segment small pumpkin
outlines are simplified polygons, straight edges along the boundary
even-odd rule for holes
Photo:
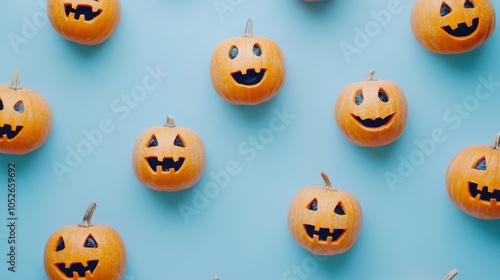
[[[19,83],[19,73],[17,69],[14,70],[13,80],[11,85],[0,85],[0,152],[6,154],[12,154],[19,155],[28,153],[37,149],[45,143],[52,129],[53,118],[51,109],[48,103],[42,95],[30,89],[21,87]]]
[[[446,183],[448,195],[457,208],[474,217],[487,220],[500,219],[500,134],[498,134],[492,146],[484,145],[477,145],[466,148],[460,151],[453,157],[448,166],[446,177]]]
[[[210,71],[212,84],[217,94],[230,103],[240,105],[256,105],[267,101],[273,98],[281,89],[285,81],[286,71],[284,56],[278,44],[269,38],[254,36],[252,33],[252,21],[249,19],[247,23],[245,34],[239,37],[229,38],[219,43],[216,47],[211,58]]]
[[[48,0],[47,9],[48,16],[53,27],[60,35],[68,40],[85,45],[94,45],[99,44],[107,40],[114,32],[118,25],[121,15],[121,9],[119,0]]]
[[[339,128],[348,140],[355,144],[360,146],[373,147],[383,146],[391,143],[399,138],[403,132],[407,121],[407,112],[408,108],[406,98],[401,88],[395,82],[388,80],[379,80],[374,78],[375,70],[371,70],[368,76],[368,80],[349,84],[340,91],[335,107],[335,118]]]
[[[455,54],[467,52],[476,49],[485,43],[491,36],[494,30],[496,22],[494,8],[492,2],[489,0],[417,0],[413,7],[411,15],[411,23],[413,32],[415,37],[420,44],[427,49],[436,53],[443,54]]]
[[[82,223],[77,225],[63,227],[54,232],[49,238],[46,244],[44,252],[44,265],[46,273],[49,279],[54,280],[86,279],[89,280],[118,280],[123,278],[127,260],[124,242],[118,232],[109,226],[103,225],[92,224],[91,219],[97,204],[92,200],[84,216]]]
[[[339,190],[332,187],[329,179],[325,173],[320,173],[325,183],[325,187],[313,186],[309,186],[304,188],[297,193],[291,202],[288,213],[288,224],[290,233],[299,245],[314,254],[329,256],[342,253],[348,250],[353,246],[357,239],[361,230],[362,222],[362,210],[358,201],[353,195],[346,191]]]
[[[190,188],[195,185],[202,175],[205,166],[206,158],[204,145],[200,137],[191,129],[175,126],[173,117],[168,115],[166,124],[163,126],[156,126],[148,129],[139,136],[134,147],[133,156],[133,167],[136,177],[145,185],[155,190],[171,192]]]

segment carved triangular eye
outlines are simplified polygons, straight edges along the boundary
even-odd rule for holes
[[[480,159],[476,164],[474,168],[474,169],[479,170],[486,170],[487,166],[486,164],[486,160],[484,157]]]
[[[158,142],[156,137],[157,136],[153,135],[149,142],[148,147],[148,148],[150,147],[154,147],[158,146]]]
[[[86,240],[84,247],[89,248],[98,248],[98,245],[94,238],[93,239],[92,235],[89,235]]]
[[[474,8],[474,4],[469,0],[466,0],[464,4],[464,8]]]
[[[181,147],[185,147],[184,142],[183,144],[182,138],[178,135],[177,135],[174,141],[174,145],[177,146]]]
[[[0,110],[3,110],[4,109],[3,102],[0,98]]]
[[[317,199],[313,199],[310,203],[309,202],[308,209],[312,211],[317,211],[318,208],[318,204]]]
[[[58,243],[57,248],[56,246],[56,251],[60,251],[64,249],[65,249],[65,245],[64,240],[62,237],[60,237]]]
[[[336,207],[335,206],[334,212],[339,215],[345,215],[344,209],[343,208],[341,202],[339,202]]]
[[[440,13],[442,17],[448,15],[450,13],[451,13],[452,10],[444,1],[441,6],[441,9]]]

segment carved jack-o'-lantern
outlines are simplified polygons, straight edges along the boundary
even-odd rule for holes
[[[298,192],[293,199],[289,208],[288,217],[288,224],[290,233],[300,246],[317,255],[333,255],[342,253],[348,250],[353,246],[359,235],[362,224],[362,212],[360,204],[354,196],[348,192],[332,188],[328,177],[322,172],[322,176],[325,182],[326,187],[312,186],[306,187]]]
[[[379,80],[373,78],[375,70],[372,70],[367,81],[363,81],[347,85],[340,93],[337,100],[335,108],[335,116],[337,124],[345,136],[353,143],[360,146],[376,147],[386,145],[398,139],[404,130],[407,118],[407,104],[405,95],[399,86],[393,82],[388,80]]]
[[[411,20],[413,33],[420,44],[431,51],[442,54],[453,54],[466,52],[477,48],[486,42],[490,37],[495,27],[495,13],[493,5],[490,0],[417,0],[414,5],[412,11]]]
[[[93,201],[89,206],[84,216],[82,224],[64,227],[59,229],[50,236],[46,244],[44,255],[44,265],[47,276],[52,280],[75,280],[79,279],[94,280],[120,280],[124,275],[127,260],[125,248],[123,241],[117,231],[110,227],[105,225],[93,225],[90,220],[97,205]]]
[[[500,134],[496,137],[495,142],[492,146],[484,145],[478,145],[469,147],[462,150],[455,155],[449,164],[447,172],[446,183],[449,196],[453,203],[461,210],[474,217],[482,219],[500,219]]]
[[[200,137],[193,131],[189,129],[175,126],[173,118],[168,116],[166,125],[153,127],[142,133],[136,142],[133,153],[133,166],[136,177],[145,185],[155,190],[171,192],[189,188],[195,185],[197,181],[201,178],[204,168],[206,159],[204,146]]]
[[[86,45],[95,45],[106,41],[113,33],[118,25],[121,14],[121,9],[119,0],[48,0],[48,6],[47,10],[50,21],[55,30],[62,36],[67,39],[74,42]]]
[[[240,37],[232,38],[227,39],[218,44],[213,53],[210,66],[210,71],[212,83],[215,90],[221,97],[232,104],[249,105],[255,105],[269,100],[275,96],[280,90],[284,84],[286,73],[285,60],[281,50],[277,44],[271,39],[252,35],[252,21],[248,19],[245,35]]]
[[[52,127],[53,118],[51,109],[47,101],[38,93],[32,90],[26,88],[22,88],[19,84],[19,75],[16,69],[14,73],[12,85],[0,85],[0,152],[8,154],[25,154],[33,151],[37,149],[45,142],[49,135]]]

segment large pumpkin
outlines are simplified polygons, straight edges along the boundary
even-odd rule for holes
[[[427,49],[434,52],[442,54],[453,54],[466,52],[477,48],[485,43],[491,36],[495,27],[495,13],[493,3],[489,0],[417,0],[413,7],[411,17],[412,30],[418,42]]]
[[[125,247],[121,238],[117,231],[110,227],[105,225],[93,225],[90,220],[97,205],[93,201],[89,206],[84,216],[82,223],[78,225],[68,226],[59,229],[50,236],[46,244],[44,254],[44,265],[47,276],[52,280],[75,280],[79,279],[94,280],[118,280],[123,278],[127,261]]]
[[[121,9],[119,0],[48,0],[47,12],[51,23],[55,30],[63,37],[71,41],[85,45],[95,45],[106,41],[114,32],[118,25],[121,14]]]
[[[361,146],[374,147],[386,145],[398,139],[404,130],[407,118],[407,103],[406,98],[401,88],[395,83],[389,80],[379,80],[374,78],[375,71],[373,70],[369,73],[368,80],[349,84],[340,91],[335,107],[335,117],[338,127],[348,140],[357,145]]]
[[[288,224],[290,233],[299,245],[314,254],[328,256],[342,253],[350,249],[354,244],[358,237],[361,230],[362,222],[362,212],[361,207],[357,199],[351,194],[345,191],[334,189],[331,185],[330,181],[324,173],[321,173],[325,183],[325,187],[313,186],[305,187],[296,194],[290,205],[288,215]]]
[[[47,140],[52,128],[53,118],[51,109],[47,101],[38,93],[27,88],[22,88],[19,83],[19,73],[15,69],[13,77],[12,85],[0,85],[0,153],[21,155],[31,152],[39,148]]]
[[[214,88],[218,95],[230,103],[241,105],[255,105],[269,100],[275,96],[280,90],[284,84],[286,73],[285,60],[282,52],[278,45],[271,39],[252,35],[252,21],[248,19],[245,35],[239,37],[226,39],[217,45],[212,55],[210,67],[211,80]]]
[[[461,210],[474,217],[482,219],[500,219],[500,134],[498,134],[492,146],[484,145],[477,145],[466,148],[460,151],[453,157],[448,166],[446,178],[446,183],[448,194],[452,202]]]
[[[187,128],[179,127],[175,126],[173,117],[167,116],[167,123],[163,126],[156,126],[148,129],[139,136],[134,147],[133,156],[133,167],[136,177],[145,185],[155,190],[172,192],[189,188],[195,185],[202,175],[204,169],[206,158],[204,146],[200,137],[193,131]]]

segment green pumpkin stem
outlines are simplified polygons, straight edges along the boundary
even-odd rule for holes
[[[321,176],[323,179],[325,184],[325,188],[329,190],[335,190],[332,186],[330,180],[327,175],[323,172],[321,172]]]
[[[450,280],[454,278],[458,273],[458,270],[456,269],[454,269],[446,275],[443,279],[444,280]]]
[[[174,120],[174,118],[170,115],[167,116],[167,121],[165,125],[165,127],[167,127],[171,128],[175,127]]]
[[[77,226],[82,227],[88,228],[86,227],[92,227],[92,225],[91,221],[92,217],[97,205],[96,205],[95,201],[92,201],[88,207],[84,215],[82,223]]]
[[[372,81],[376,80],[374,77],[375,71],[376,73],[375,69],[374,69],[370,70],[370,71],[368,75],[367,80]]]
[[[500,150],[500,134],[499,132],[496,136],[494,143],[491,147],[492,148],[496,150]]]
[[[253,37],[252,32],[252,20],[250,19],[248,19],[245,31],[244,37]]]
[[[10,89],[14,90],[18,90],[22,89],[19,82],[19,72],[17,68],[14,68],[13,78],[12,79],[12,83],[10,87]]]

